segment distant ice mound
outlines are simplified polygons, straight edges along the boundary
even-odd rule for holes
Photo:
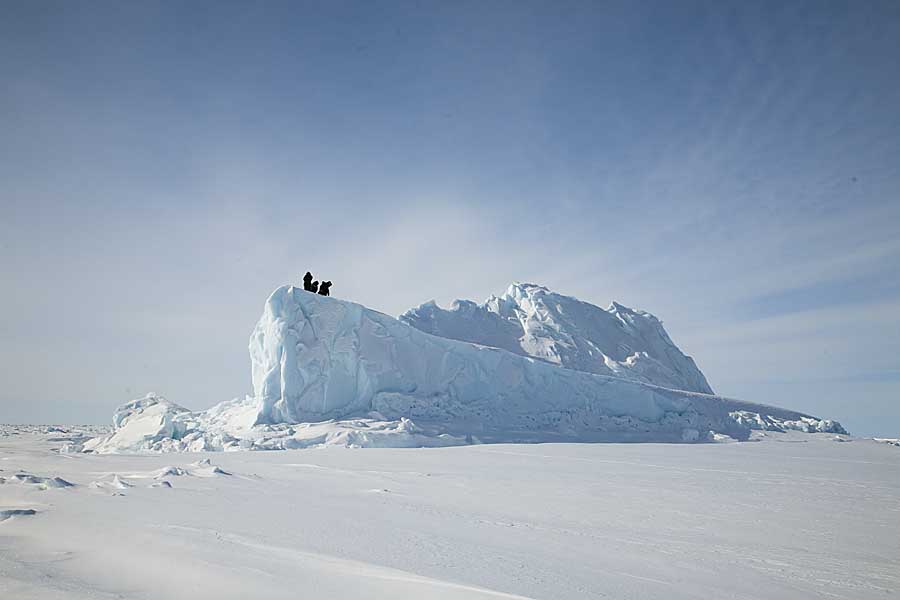
[[[154,395],[128,403],[115,412],[113,432],[84,444],[82,450],[102,453],[301,448],[318,445],[401,447],[457,445],[482,441],[701,441],[719,434],[745,440],[756,422],[749,415],[762,415],[771,422],[799,421],[811,417],[796,412],[566,368],[516,352],[428,334],[406,323],[351,302],[313,294],[289,285],[273,291],[249,340],[254,396],[222,403],[206,411],[192,412]],[[645,347],[695,369],[698,384],[705,381],[690,359],[680,354],[659,326],[661,344],[671,345],[670,355],[648,342]],[[640,339],[643,323],[659,323],[624,309],[617,312],[628,324],[627,335]],[[540,292],[544,303],[557,296]],[[573,310],[570,298],[560,311]]]
[[[818,419],[814,417],[802,416],[793,419],[787,418],[780,418],[771,414],[760,414],[756,412],[743,410],[730,413],[732,417],[741,424],[755,430],[783,432],[791,430],[807,433],[825,433],[848,434],[838,421],[827,419]]]
[[[456,300],[450,309],[441,309],[433,301],[406,312],[400,320],[424,332],[447,338],[500,348],[524,356],[529,356],[570,369],[648,383],[670,388],[712,394],[712,389],[692,358],[683,354],[671,340],[660,321],[649,313],[631,309],[614,302],[607,310],[574,298],[558,294],[538,285],[516,282],[500,297],[492,296],[480,305],[468,300]]]

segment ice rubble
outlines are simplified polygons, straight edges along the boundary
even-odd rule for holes
[[[900,447],[900,439],[896,438],[873,438],[875,442],[888,444],[889,445]]]
[[[676,389],[712,394],[711,388],[691,357],[684,355],[671,340],[659,320],[647,312],[631,309],[615,302],[606,310],[575,298],[555,293],[544,287],[528,283],[515,283],[500,297],[492,296],[480,305],[468,300],[456,300],[448,311],[430,301],[400,316],[400,320],[422,331],[443,337],[505,349],[516,354],[533,357],[574,370],[629,379]]]
[[[664,384],[674,379],[689,387],[708,389],[708,384],[691,359],[680,353],[653,316],[614,305],[608,312],[535,286],[515,286],[502,298],[490,300],[498,310],[470,309],[488,324],[482,339],[462,341],[425,333],[408,321],[426,322],[407,313],[401,321],[348,301],[309,293],[290,285],[273,291],[249,340],[254,396],[224,402],[203,412],[192,412],[153,394],[125,405],[115,412],[113,432],[83,444],[81,450],[102,453],[304,448],[321,445],[393,447],[447,446],[486,441],[541,441],[554,440],[703,441],[718,434],[746,440],[753,425],[750,413],[785,423],[813,419],[800,413],[689,391],[681,391],[637,381],[658,374]],[[504,328],[515,324],[486,315],[519,312],[525,336],[517,352],[506,335],[492,333],[492,327]],[[599,367],[588,359],[603,350],[604,363],[616,376],[588,372]],[[466,330],[471,338],[480,328],[470,325]],[[631,350],[646,358],[631,359]]]
[[[775,416],[742,410],[732,412],[731,415],[737,422],[754,430],[773,431],[783,432],[790,430],[801,431],[807,433],[824,433],[847,434],[839,422],[828,419],[819,419],[807,416],[791,419],[779,418]]]
[[[19,472],[7,477],[0,476],[0,484],[23,484],[37,487],[39,489],[62,488],[72,487],[73,484],[59,477],[53,477],[41,476],[23,472]]]
[[[4,509],[0,511],[0,522],[19,516],[31,516],[37,514],[37,511],[33,509]]]

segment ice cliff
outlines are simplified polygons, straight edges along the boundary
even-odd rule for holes
[[[448,338],[429,334],[408,323],[415,319],[421,327],[427,320],[406,314],[402,321],[348,301],[318,295],[287,285],[273,291],[249,340],[254,396],[222,403],[206,411],[192,412],[153,395],[126,404],[116,412],[113,432],[84,444],[83,450],[96,452],[163,451],[297,448],[325,444],[357,446],[437,446],[489,441],[694,441],[712,439],[716,433],[744,440],[756,423],[811,422],[813,429],[836,430],[841,426],[791,411],[644,383],[655,371],[697,388],[709,389],[692,360],[679,352],[653,316],[614,305],[608,312],[535,286],[515,286],[503,297],[487,301],[497,309],[471,308],[476,317],[489,323],[480,339],[464,341],[449,338],[462,331],[474,337],[479,328],[470,324],[452,331],[439,328]],[[512,341],[513,318],[494,319],[503,314],[515,316],[526,335],[517,347]],[[599,351],[613,376],[594,373]],[[550,317],[569,328],[550,326]],[[446,323],[462,323],[458,317],[448,317]],[[442,319],[436,308],[434,323]],[[580,334],[576,328],[588,322]]]
[[[670,388],[712,394],[711,388],[691,357],[684,355],[671,340],[659,320],[647,312],[631,309],[615,302],[606,310],[575,298],[555,293],[542,286],[526,283],[515,283],[500,297],[492,296],[480,305],[468,300],[456,300],[448,311],[431,301],[401,315],[400,320],[424,332],[448,338],[505,349],[516,354],[532,357],[570,369],[643,382]]]

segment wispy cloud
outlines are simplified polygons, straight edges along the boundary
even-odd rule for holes
[[[357,6],[351,20],[342,7],[287,6],[235,15],[231,6],[185,7],[173,13],[143,6],[51,12],[24,5],[0,25],[0,70],[8,92],[0,97],[0,275],[16,293],[0,295],[1,415],[8,419],[105,419],[111,405],[151,388],[198,408],[250,390],[245,342],[266,296],[276,285],[297,280],[306,269],[335,282],[334,293],[394,315],[428,299],[485,298],[515,280],[532,280],[603,306],[613,299],[659,314],[677,343],[693,354],[718,391],[848,418],[866,393],[869,409],[900,423],[897,350],[900,272],[900,82],[891,77],[900,48],[900,20],[892,3],[843,6],[801,2],[788,5],[657,5],[650,16],[640,5],[509,8],[448,6],[430,12]],[[888,432],[871,417],[865,428]]]

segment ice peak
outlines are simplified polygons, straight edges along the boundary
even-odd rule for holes
[[[500,297],[503,299],[517,299],[528,298],[545,294],[550,294],[554,293],[549,288],[533,283],[528,283],[514,282],[508,286],[506,292]]]
[[[492,295],[481,306],[469,301],[457,300],[449,311],[434,307],[414,309],[401,316],[401,320],[425,332],[444,337],[500,348],[576,370],[636,380],[673,388],[712,394],[710,386],[691,358],[683,354],[671,341],[658,319],[651,314],[614,302],[606,310],[573,297],[560,294],[538,284],[514,281],[500,297]]]
[[[615,301],[612,301],[609,308],[607,310],[610,312],[633,312],[632,309]]]
[[[552,292],[548,287],[533,283],[527,282],[514,282],[510,284],[508,290],[517,289],[524,291],[533,292]]]
[[[607,311],[613,314],[637,316],[647,318],[653,321],[659,322],[659,319],[650,313],[640,309],[635,309],[621,304],[615,301],[612,301]]]

